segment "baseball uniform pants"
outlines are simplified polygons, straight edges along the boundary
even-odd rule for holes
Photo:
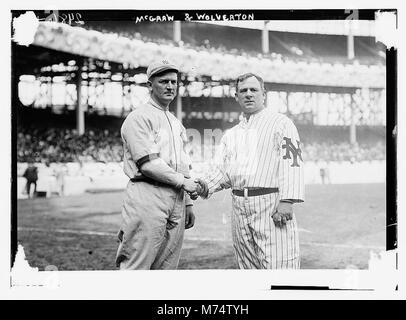
[[[134,182],[130,181],[127,187],[122,212],[124,222],[118,236],[120,242],[116,258],[116,264],[123,270],[148,269],[176,269],[179,261],[185,226],[185,199],[183,190],[177,190],[168,186],[157,186],[144,181]]]
[[[272,214],[276,211],[276,207],[278,194],[273,193],[265,195],[248,197],[243,197],[232,195],[232,200],[233,206],[231,224],[234,250],[239,268],[244,269],[300,269],[299,240],[297,226],[295,216],[282,227],[276,226],[272,218]]]

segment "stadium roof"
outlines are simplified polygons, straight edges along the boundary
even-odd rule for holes
[[[273,31],[304,33],[315,34],[338,35],[348,35],[351,26],[351,33],[355,36],[366,36],[375,37],[375,21],[363,20],[272,20],[267,22],[267,29]],[[198,23],[205,23],[233,27],[253,29],[263,29],[265,21],[261,21],[219,21],[215,22],[209,21],[208,22],[204,21]]]
[[[275,82],[282,83],[329,86],[363,87],[380,88],[385,86],[384,76],[385,70],[382,66],[374,66],[360,65],[356,62],[349,64],[310,63],[305,61],[297,62],[292,60],[272,59],[230,55],[184,48],[168,45],[160,45],[135,39],[132,40],[121,36],[91,31],[78,27],[72,27],[62,23],[46,22],[40,22],[32,44],[39,46],[76,55],[114,62],[128,64],[134,68],[145,67],[155,60],[161,59],[168,59],[179,65],[181,72],[192,76],[206,75],[221,80],[235,79],[239,74],[250,71],[261,75],[265,81],[271,83]]]

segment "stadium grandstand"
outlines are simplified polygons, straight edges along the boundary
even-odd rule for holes
[[[106,34],[119,35],[131,39],[135,39],[162,44],[186,47],[201,51],[228,53],[243,56],[295,59],[307,62],[314,61],[348,63],[347,52],[347,37],[343,35],[307,34],[291,32],[268,31],[269,52],[262,52],[262,35],[260,30],[233,27],[229,26],[187,22],[182,23],[181,43],[174,40],[172,28],[165,24],[138,23],[134,27],[134,23],[110,21],[90,22],[82,26],[90,30],[96,30]],[[385,47],[371,37],[363,36],[355,36],[354,43],[355,57],[361,64],[384,65],[385,61]]]
[[[386,160],[385,133],[385,47],[369,35],[324,34],[292,32],[275,30],[265,21],[262,28],[248,28],[195,22],[135,23],[131,21],[86,21],[78,27],[59,22],[40,22],[32,44],[25,46],[12,42],[12,95],[13,111],[17,119],[17,150],[18,173],[22,172],[26,163],[31,160],[42,166],[52,163],[111,163],[120,164],[122,157],[120,126],[126,115],[148,98],[145,72],[149,63],[159,58],[168,58],[180,66],[180,81],[178,98],[171,106],[171,110],[187,128],[203,133],[205,129],[218,129],[223,131],[237,124],[240,116],[240,110],[234,99],[234,80],[240,73],[253,72],[264,77],[267,94],[267,107],[286,114],[296,123],[302,139],[304,160],[317,164],[321,161],[340,163],[382,162]],[[201,142],[190,140],[190,154],[195,164],[202,163]]]

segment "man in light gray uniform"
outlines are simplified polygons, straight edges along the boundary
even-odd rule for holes
[[[187,192],[194,200],[197,196],[198,185],[189,178],[190,161],[184,150],[184,145],[186,141],[186,130],[178,119],[168,111],[170,102],[175,98],[177,89],[177,78],[178,68],[169,62],[164,60],[150,65],[147,70],[148,84],[150,89],[151,97],[147,103],[138,107],[127,116],[121,128],[121,132],[124,148],[124,157],[123,162],[125,174],[130,178],[126,191],[122,211],[123,222],[118,235],[120,241],[115,263],[122,269],[176,269],[178,264],[184,235],[184,230],[193,226],[194,218],[191,200]]]

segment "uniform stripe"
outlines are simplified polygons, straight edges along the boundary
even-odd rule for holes
[[[262,165],[262,167],[260,171],[256,176],[254,180],[254,186],[257,178],[258,179],[258,183],[255,184],[258,186],[266,186],[267,181],[265,180],[264,182],[264,178],[267,176],[263,174],[265,170],[265,166],[267,169],[266,168],[267,172],[269,167],[271,164],[271,162],[267,162],[268,156],[268,152],[272,152],[273,149],[271,144],[268,142],[272,142],[270,140],[271,136],[269,135],[262,137],[266,132],[270,131],[263,130],[261,130],[261,135],[260,139],[262,139],[262,147],[260,151],[260,157],[259,161]],[[276,122],[275,118],[270,129],[271,133],[273,130]],[[268,123],[272,121],[270,120],[264,123],[266,124],[265,128],[268,127]],[[264,151],[264,149],[266,145],[266,149]]]
[[[249,214],[249,210],[247,210],[245,202],[244,203],[240,208],[239,212],[239,216],[238,218],[242,217],[241,221],[239,218],[238,220],[240,224],[239,229],[243,231],[241,239],[242,239],[242,243],[241,250],[243,259],[246,255],[247,260],[246,262],[247,268],[255,268],[255,252],[253,252],[253,248],[251,240],[252,240],[252,235],[250,230],[249,229],[249,223],[247,215],[248,212]]]
[[[293,258],[295,258],[295,233],[298,231],[294,229],[293,217],[289,224],[290,234],[290,256]],[[292,261],[292,269],[294,266],[293,259]]]
[[[267,121],[266,122],[264,118],[261,118],[258,124],[259,129],[258,130],[258,137],[257,148],[256,153],[257,151],[258,162],[261,163],[261,158],[262,156],[263,158],[265,141],[264,136],[266,132],[264,129],[271,120],[272,119],[267,119]],[[263,167],[259,167],[257,171],[257,174],[253,177],[253,181],[248,181],[254,185],[255,185],[255,182],[256,178],[261,178],[262,174]],[[259,184],[257,184],[257,186],[262,186]]]
[[[276,225],[275,224],[272,219],[272,225],[273,241],[272,240],[273,247],[272,245],[273,249],[272,256],[273,260],[273,264],[272,268],[276,269],[277,268],[278,254],[277,237]]]
[[[288,268],[288,262],[290,259],[289,252],[288,248],[289,250],[289,242],[288,231],[288,227],[289,221],[288,221],[285,226],[285,239],[286,247],[285,245],[286,253],[286,267],[284,268]]]
[[[283,228],[285,227],[281,226],[283,227],[279,227],[278,232],[279,230],[280,240],[280,246],[279,246],[281,254],[281,269],[283,268],[283,264],[284,258],[286,259],[286,256],[285,258],[284,255],[284,247],[285,245],[283,243]]]

